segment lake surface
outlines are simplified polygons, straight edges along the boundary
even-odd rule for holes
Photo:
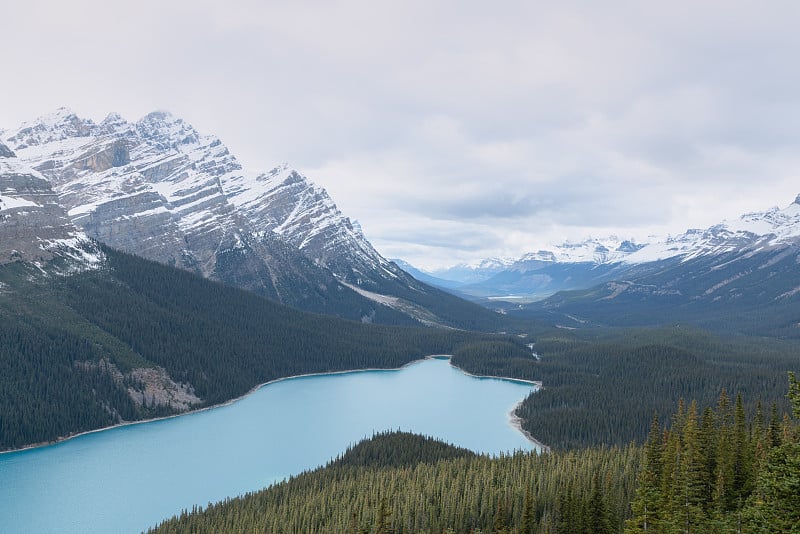
[[[496,454],[535,447],[510,424],[509,411],[536,386],[518,381],[472,377],[451,366],[447,358],[420,361],[395,371],[364,371],[293,378],[273,383],[230,405],[169,419],[120,427],[85,435],[48,447],[0,455],[0,533],[138,533],[183,510],[262,488],[286,477],[326,463],[348,447],[375,432],[398,429],[433,436],[476,451]]]

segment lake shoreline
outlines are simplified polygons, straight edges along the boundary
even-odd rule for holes
[[[390,372],[399,371],[411,365],[431,359],[451,359],[451,355],[438,354],[427,356],[413,360],[399,367],[391,368],[368,368],[308,373],[278,378],[256,385],[244,394],[221,403],[170,415],[133,421],[126,421],[58,438],[54,440],[32,444],[19,448],[0,451],[0,455],[29,451],[59,444],[84,436],[118,428],[167,420],[229,406],[248,397],[263,387],[279,382],[294,379],[319,376],[382,371]],[[521,427],[521,419],[515,414],[522,401],[512,409],[509,415],[509,424],[520,432],[532,443],[544,450],[549,451],[548,447],[537,440],[528,432]],[[486,375],[475,375],[451,363],[450,365],[465,374],[477,378],[498,379],[533,384],[539,388],[543,387],[541,382],[507,377]]]
[[[515,405],[509,413],[509,424],[516,429],[532,443],[540,448],[541,452],[550,452],[551,448],[537,439],[522,427],[522,418],[517,415],[517,411],[524,401],[524,399]],[[451,362],[450,365],[467,375],[477,378],[491,378],[531,384],[538,388],[534,391],[539,391],[543,386],[541,381],[537,381],[522,379],[505,377],[494,375],[476,375],[461,368]]]

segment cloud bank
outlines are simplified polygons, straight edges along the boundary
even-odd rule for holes
[[[95,120],[114,110],[133,120],[154,109],[170,109],[203,131],[217,134],[246,165],[266,170],[285,160],[328,189],[344,212],[361,222],[366,234],[384,255],[430,267],[493,256],[517,256],[559,241],[609,233],[637,238],[711,224],[747,211],[789,204],[799,192],[800,70],[794,67],[800,44],[800,5],[790,2],[670,2],[663,5],[583,2],[362,2],[150,1],[123,3],[75,0],[62,2],[19,2],[5,7],[0,27],[4,42],[1,129],[66,105]]]

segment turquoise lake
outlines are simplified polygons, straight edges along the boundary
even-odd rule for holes
[[[509,411],[536,387],[526,382],[470,376],[451,366],[447,359],[435,358],[413,363],[399,370],[351,372],[293,378],[275,382],[230,405],[173,418],[105,430],[46,447],[0,455],[0,533],[137,533],[185,509],[259,489],[291,475],[325,464],[348,447],[375,432],[398,429],[429,435],[476,451],[493,454],[535,448],[510,422]]]

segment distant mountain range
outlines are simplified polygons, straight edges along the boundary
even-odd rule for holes
[[[461,276],[448,276],[448,272],[460,272],[465,266],[426,273],[434,277],[428,282],[480,301],[530,302],[543,299],[560,291],[584,289],[608,282],[627,280],[652,271],[658,271],[665,263],[674,262],[688,266],[695,260],[743,254],[749,257],[779,251],[791,251],[800,241],[800,195],[785,209],[773,208],[763,212],[748,213],[733,221],[725,221],[705,229],[691,229],[682,234],[644,243],[612,237],[601,239],[592,238],[576,243],[568,242],[550,249],[528,253],[515,261],[506,263],[504,268],[489,270],[473,267],[474,281]]]
[[[540,319],[566,328],[605,325],[634,326],[689,322],[717,330],[784,337],[800,337],[800,199],[799,195],[789,206],[744,214],[734,221],[725,221],[705,229],[691,229],[682,234],[644,244],[612,238],[602,240],[594,239],[527,254],[503,271],[477,283],[442,285],[494,308],[519,317]]]
[[[341,213],[326,191],[286,164],[262,173],[245,169],[217,137],[202,134],[185,121],[166,112],[153,112],[134,123],[112,113],[99,123],[79,117],[65,107],[0,134],[5,153],[0,171],[9,183],[19,166],[50,195],[46,200],[47,210],[58,210],[64,235],[77,232],[118,249],[199,274],[208,278],[240,287],[300,309],[363,321],[399,324],[431,324],[492,329],[497,315],[416,280],[374,250],[357,225]],[[0,190],[8,208],[20,213],[17,189]],[[4,244],[21,254],[30,254],[8,240]],[[6,222],[0,232],[7,232],[18,223]],[[10,248],[0,261],[12,259]]]

